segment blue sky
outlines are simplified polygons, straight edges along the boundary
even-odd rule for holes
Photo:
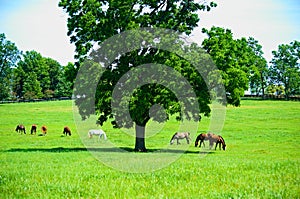
[[[210,28],[213,25],[231,29],[236,38],[253,36],[262,45],[265,56],[269,61],[272,58],[271,51],[276,50],[279,44],[289,43],[295,40],[300,41],[300,0],[215,0],[219,6],[207,13],[201,13],[200,27],[193,32],[193,40],[200,43],[204,37],[201,32],[202,27]],[[67,18],[65,13],[57,5],[60,0],[0,0],[0,32],[5,34],[7,39],[15,43],[21,51],[36,50],[46,57],[50,57],[60,62],[61,64],[66,65],[68,61],[73,61],[74,49],[74,45],[70,43],[67,34]]]

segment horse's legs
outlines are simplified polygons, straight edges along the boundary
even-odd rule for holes
[[[203,147],[205,147],[204,140],[201,140],[200,142],[200,146],[198,147],[201,147],[201,143],[203,143]]]
[[[212,149],[213,145],[213,141],[210,140],[209,143],[210,141],[210,149]]]
[[[187,137],[186,136],[187,144],[189,144],[189,138]]]

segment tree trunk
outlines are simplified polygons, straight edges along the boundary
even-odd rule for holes
[[[146,152],[147,150],[145,146],[145,126],[141,126],[137,124],[136,125],[135,129],[136,131],[136,136],[135,147],[134,151],[141,152]]]
[[[264,81],[263,73],[261,71],[260,74],[261,83],[262,91],[262,99],[265,99],[265,94]]]

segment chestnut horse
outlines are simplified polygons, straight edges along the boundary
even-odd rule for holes
[[[64,133],[67,137],[68,133],[70,137],[71,135],[71,131],[69,127],[67,126],[65,126],[63,130],[63,135]]]
[[[47,133],[47,127],[45,125],[41,127],[42,133],[42,135],[46,135]]]
[[[198,135],[195,142],[195,147],[197,147],[200,140],[200,144],[199,147],[201,147],[201,143],[203,143],[203,146],[205,146],[204,141],[207,140],[208,140],[210,144],[210,148],[212,148],[214,143],[216,143],[215,149],[216,151],[216,149],[219,144],[219,148],[221,149],[221,145],[222,143],[222,147],[224,151],[226,146],[224,138],[222,136],[211,133],[206,133],[208,134],[202,133]]]
[[[37,129],[37,125],[33,124],[31,128],[31,134],[34,134],[32,133],[36,134]]]
[[[24,132],[22,133],[26,134],[25,126],[23,124],[19,124],[19,126],[18,124],[15,131],[20,133]]]
[[[184,132],[182,133],[176,132],[172,137],[170,141],[171,146],[173,144],[175,139],[177,140],[177,145],[180,144],[179,139],[185,139],[187,140],[187,144],[189,144],[190,139],[191,141],[190,134],[189,132]]]

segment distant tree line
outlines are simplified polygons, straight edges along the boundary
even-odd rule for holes
[[[277,50],[272,52],[273,57],[269,65],[263,56],[262,47],[253,37],[248,38],[234,39],[231,30],[218,27],[213,27],[209,30],[203,28],[202,32],[208,36],[202,43],[201,47],[205,49],[211,56],[217,66],[222,72],[222,76],[225,88],[228,94],[227,99],[230,104],[239,105],[241,96],[243,96],[246,90],[250,90],[251,94],[263,97],[267,95],[283,96],[287,99],[292,96],[296,96],[300,95],[300,41],[294,41],[289,44],[283,44],[279,45]],[[53,59],[44,57],[39,53],[35,51],[27,51],[24,53],[19,50],[14,43],[6,39],[5,35],[3,32],[0,36],[0,100],[38,99],[42,98],[65,97],[71,97],[74,83],[78,69],[75,64],[69,63],[65,66],[60,65],[60,63]]]
[[[47,99],[55,97],[71,97],[73,90],[73,83],[76,76],[77,70],[73,63],[69,63],[65,66],[63,66],[58,62],[51,58],[44,57],[39,53],[35,51],[27,51],[23,53],[17,48],[15,44],[7,40],[4,34],[0,34],[0,100],[23,100],[40,99],[42,98]]]

